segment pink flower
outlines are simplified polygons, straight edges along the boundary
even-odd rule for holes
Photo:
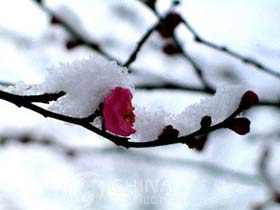
[[[133,112],[134,108],[132,105],[131,101],[132,99],[132,95],[129,89],[127,89],[120,87],[115,87],[117,88],[112,89],[108,96],[104,99],[102,112],[105,126],[105,129],[115,134],[123,136],[128,136],[136,132],[132,127],[134,122],[135,122],[135,116]]]

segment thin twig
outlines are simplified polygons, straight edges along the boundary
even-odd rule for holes
[[[59,98],[65,95],[66,93],[63,91],[62,91],[58,93],[47,93],[40,95],[34,95],[22,96],[24,99],[30,102],[37,102],[44,103],[48,103],[52,101],[56,101]]]
[[[120,61],[115,58],[114,58],[100,48],[98,44],[89,40],[86,39],[77,31],[65,21],[63,19],[59,19],[59,24],[63,27],[65,31],[69,33],[75,40],[76,41],[83,45],[88,47],[93,50],[99,53],[105,57],[109,60],[113,60],[117,62],[117,63],[121,65],[121,61]],[[40,9],[50,17],[56,17],[56,14],[46,6],[43,2],[35,0],[33,0],[39,7]]]
[[[273,107],[280,108],[280,100],[276,101],[261,100],[259,104],[257,105],[260,106],[269,106]]]
[[[186,27],[190,32],[193,36],[195,41],[211,48],[222,52],[231,56],[247,64],[251,64],[252,65],[256,68],[260,70],[276,77],[280,78],[280,72],[273,70],[256,60],[252,59],[248,57],[243,56],[237,52],[230,49],[224,46],[220,46],[201,37],[195,29],[190,25],[186,19],[184,19],[183,22]]]
[[[130,56],[127,60],[123,65],[123,66],[128,68],[130,65],[131,64],[136,60],[137,56],[137,55],[140,51],[142,47],[147,40],[150,36],[156,29],[157,28],[159,23],[157,23],[155,24],[146,31],[146,32],[141,38],[138,42],[135,48]]]
[[[136,85],[136,89],[153,90],[175,90],[184,91],[199,92],[201,93],[212,94],[216,92],[209,89],[206,89],[198,87],[182,85],[179,85],[174,83],[164,82],[166,83],[156,84],[150,84]]]
[[[201,171],[211,175],[217,178],[226,179],[236,182],[251,186],[261,185],[262,183],[260,179],[257,175],[240,172],[227,168],[214,164],[210,162],[193,160],[194,159],[163,157],[141,151],[130,150],[126,150],[121,148],[115,147],[96,148],[90,147],[74,147],[55,140],[49,137],[37,138],[31,134],[25,133],[18,135],[0,135],[0,146],[3,147],[12,142],[15,142],[24,145],[39,145],[43,147],[47,147],[51,149],[55,149],[64,153],[68,157],[74,158],[79,157],[85,155],[111,155],[113,154],[123,156],[132,161],[144,161],[149,164],[171,165],[174,167],[179,167],[185,169],[189,168]]]
[[[191,64],[195,72],[200,80],[204,86],[205,91],[208,92],[214,93],[215,92],[212,86],[208,83],[203,74],[203,72],[201,68],[199,66],[194,60],[183,48],[178,40],[175,35],[173,35],[173,39],[176,44],[179,48],[181,52],[181,53],[186,60]]]

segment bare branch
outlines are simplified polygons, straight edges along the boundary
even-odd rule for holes
[[[125,67],[129,67],[131,63],[132,63],[136,60],[137,56],[137,55],[141,49],[144,44],[153,32],[154,31],[155,31],[158,26],[158,23],[155,24],[147,30],[147,32],[142,36],[140,40],[139,40],[137,45],[128,59],[123,65]]]
[[[201,37],[188,22],[185,18],[183,21],[183,22],[186,27],[190,32],[193,36],[195,41],[213,49],[220,51],[243,62],[247,64],[253,65],[256,69],[260,69],[259,70],[269,74],[278,78],[280,78],[280,72],[278,71],[273,70],[256,60],[252,59],[248,57],[243,56],[237,52],[234,51],[224,46],[220,46]]]

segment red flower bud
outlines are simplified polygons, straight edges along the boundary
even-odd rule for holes
[[[81,44],[79,41],[75,40],[69,40],[67,41],[66,41],[65,45],[66,49],[71,50],[77,47]]]
[[[177,54],[181,52],[180,48],[175,44],[173,43],[168,43],[164,45],[163,44],[162,50],[165,54],[169,55],[173,55]]]
[[[162,21],[157,28],[157,30],[163,38],[169,38],[173,36],[175,28],[177,27],[182,20],[181,16],[177,13],[175,12],[171,12],[173,13],[169,13]]]
[[[200,123],[201,127],[202,128],[206,128],[210,127],[210,126],[212,122],[212,120],[210,116],[205,116],[203,117],[202,118]]]
[[[239,108],[243,109],[241,110],[246,110],[255,105],[259,103],[259,99],[257,95],[252,91],[248,91],[244,93],[241,99],[241,101],[239,105]]]
[[[60,18],[55,15],[54,14],[51,18],[50,23],[54,25],[58,25],[62,23],[61,22]]]
[[[204,149],[205,145],[207,142],[207,135],[204,135],[190,139],[186,142],[186,144],[190,149],[194,149],[199,152],[200,152]]]
[[[195,148],[197,141],[197,139],[193,137],[193,138],[187,140],[186,145],[191,149]]]
[[[179,134],[179,132],[176,128],[175,130],[172,125],[167,125],[163,130],[161,134],[158,136],[158,140],[168,140],[177,138]]]
[[[278,204],[280,204],[280,192],[276,192],[274,195],[274,201]]]
[[[199,152],[201,152],[204,148],[207,141],[207,135],[203,135],[203,136],[198,137],[196,142],[195,149]]]
[[[236,118],[232,120],[229,125],[228,128],[232,130],[238,134],[243,135],[244,135],[250,132],[250,121],[246,118]]]
[[[32,137],[31,136],[27,134],[28,135],[23,135],[18,138],[18,142],[22,143],[23,144],[27,144],[33,141]]]

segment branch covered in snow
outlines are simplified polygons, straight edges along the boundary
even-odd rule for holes
[[[258,97],[251,91],[246,91],[240,87],[230,87],[218,89],[217,93],[213,96],[205,99],[184,109],[181,113],[174,115],[162,110],[155,112],[148,111],[136,105],[133,107],[132,100],[134,87],[133,86],[126,68],[119,66],[114,62],[110,62],[102,57],[92,57],[86,60],[81,60],[68,64],[62,64],[55,68],[49,69],[49,73],[42,84],[33,85],[26,85],[22,83],[12,86],[0,91],[0,98],[10,102],[20,107],[24,107],[40,114],[41,115],[81,126],[111,141],[116,144],[127,148],[132,147],[138,148],[159,146],[182,143],[198,150],[202,150],[207,140],[207,134],[216,130],[223,128],[227,128],[232,130],[239,134],[243,135],[249,132],[250,128],[250,121],[245,118],[238,117],[244,109],[246,110],[258,103]],[[53,101],[47,110],[33,103],[38,102],[47,103]]]

